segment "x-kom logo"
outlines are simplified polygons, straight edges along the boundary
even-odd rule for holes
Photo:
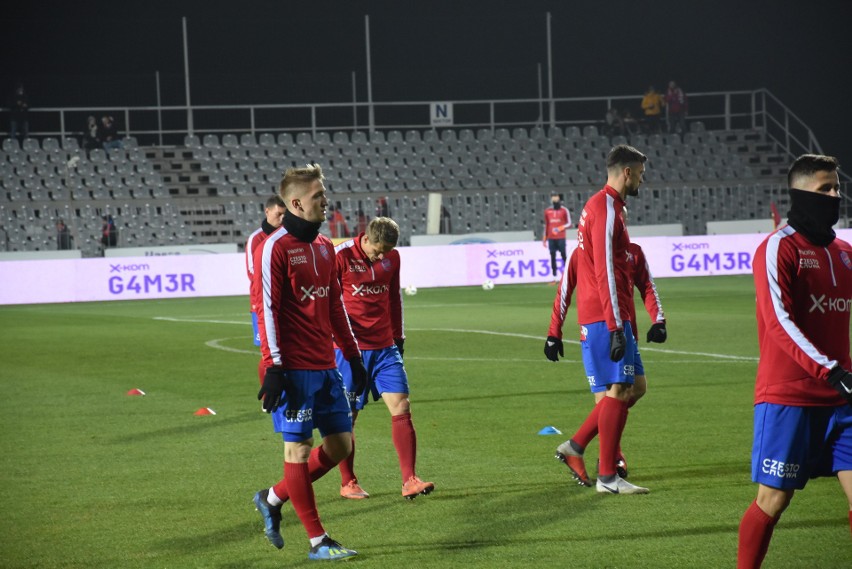
[[[388,292],[389,288],[387,285],[369,284],[363,284],[361,285],[351,284],[353,290],[352,295],[354,296],[377,295]]]
[[[852,299],[842,298],[830,298],[826,299],[826,295],[824,294],[817,298],[813,293],[810,296],[813,303],[809,310],[809,314],[817,310],[821,313],[825,314],[827,311],[832,312],[849,312],[852,305]]]
[[[329,293],[330,287],[327,286],[323,287],[317,287],[312,285],[307,288],[303,286],[300,287],[303,295],[299,301],[310,300],[314,300],[318,297],[323,298],[327,297]]]

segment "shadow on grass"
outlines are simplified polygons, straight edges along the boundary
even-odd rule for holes
[[[122,445],[130,443],[137,443],[141,441],[193,434],[214,429],[219,429],[253,421],[263,420],[263,417],[258,418],[258,412],[247,412],[242,414],[226,418],[216,417],[205,418],[205,422],[196,421],[192,423],[144,432],[138,432],[108,439],[109,443]]]

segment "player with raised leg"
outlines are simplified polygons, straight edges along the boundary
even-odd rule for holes
[[[607,156],[607,184],[588,200],[581,214],[578,228],[577,291],[578,322],[581,329],[581,343],[591,387],[605,386],[605,395],[592,411],[584,424],[597,423],[600,444],[600,471],[596,486],[597,492],[616,494],[641,494],[650,492],[647,488],[634,485],[618,475],[616,467],[617,456],[630,402],[634,397],[634,362],[637,349],[632,327],[628,319],[633,301],[632,283],[629,276],[628,253],[629,238],[622,214],[627,196],[638,196],[647,157],[629,145],[617,145]],[[573,440],[559,447],[569,466],[583,484],[591,486],[583,458],[585,447]]]
[[[343,304],[336,272],[333,245],[319,230],[326,217],[327,200],[321,168],[317,165],[287,169],[280,185],[280,194],[287,208],[282,227],[269,236],[254,255],[255,273],[252,283],[253,292],[263,299],[258,316],[265,375],[258,397],[262,400],[264,410],[272,414],[274,428],[284,438],[284,478],[273,486],[255,493],[254,503],[263,520],[267,538],[278,549],[285,545],[280,529],[282,504],[291,501],[310,541],[309,560],[344,559],[358,554],[330,538],[320,521],[312,483],[330,470],[351,452],[352,429],[351,414],[342,379],[334,360],[333,336],[349,361],[356,393],[362,393],[366,386],[366,371]],[[322,444],[313,449],[313,428],[320,430]]]
[[[666,323],[661,301],[643,251],[638,244],[631,242],[628,246],[629,290],[638,289],[652,324],[646,335],[646,342],[664,343],[667,338]],[[564,353],[562,330],[577,280],[578,249],[574,249],[555,296],[544,354],[550,360],[556,362]],[[584,449],[598,433],[598,404],[603,399],[606,385],[596,385],[593,379],[589,379],[590,387],[595,399],[595,407],[581,428],[573,437],[576,445]],[[555,457],[566,465],[579,484],[590,486],[591,481],[581,468],[582,458],[570,455],[570,441],[566,441],[556,450]],[[647,392],[647,379],[637,344],[634,360],[634,379],[633,394],[628,404],[629,409]],[[626,460],[619,445],[616,458],[616,470],[619,476],[626,479],[628,475]],[[587,378],[592,378],[594,374],[594,361],[587,361],[590,351],[582,350]],[[634,302],[630,302],[628,319],[633,330],[638,329]],[[622,209],[623,220],[627,223],[627,206]]]

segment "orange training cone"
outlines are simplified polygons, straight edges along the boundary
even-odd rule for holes
[[[130,389],[132,390],[128,391],[126,395],[131,396],[142,396],[146,395],[145,392],[140,389]]]
[[[201,408],[197,410],[197,411],[193,414],[197,416],[208,415],[216,415],[216,412],[212,409],[208,407],[204,408]]]

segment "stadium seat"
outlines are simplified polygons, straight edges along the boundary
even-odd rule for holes
[[[235,148],[239,147],[239,141],[235,134],[226,134],[223,135],[221,145],[226,148]]]
[[[253,134],[249,133],[245,133],[240,136],[239,145],[245,148],[252,148],[257,146],[257,142]]]
[[[449,129],[443,129],[440,134],[440,141],[447,143],[452,143],[457,141],[457,138],[455,130]]]
[[[185,135],[183,142],[184,146],[191,149],[200,149],[202,146],[201,142],[198,136],[194,135]]]
[[[214,134],[207,134],[203,136],[202,143],[204,147],[209,148],[219,148],[220,146],[218,137]]]

